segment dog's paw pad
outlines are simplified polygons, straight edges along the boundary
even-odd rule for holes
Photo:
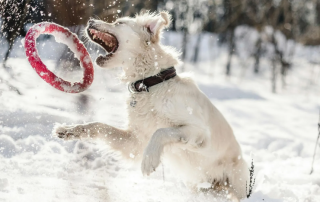
[[[63,132],[57,132],[56,135],[57,133],[57,137],[64,139],[69,138],[67,137],[75,136],[71,133]]]
[[[74,129],[71,127],[70,127],[63,125],[56,125],[53,130],[52,134],[55,138],[56,137],[66,140],[74,139],[78,139],[79,137],[80,136],[75,133],[74,134]]]
[[[65,134],[61,132],[57,133],[57,136],[60,138],[64,138],[65,136]]]

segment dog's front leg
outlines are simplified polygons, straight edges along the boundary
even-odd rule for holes
[[[55,126],[53,133],[60,138],[65,140],[82,139],[95,139],[99,138],[105,141],[114,149],[123,152],[124,156],[128,157],[133,154],[137,155],[138,142],[136,138],[130,131],[126,130],[119,129],[99,122],[93,122],[95,123],[82,124],[65,126],[67,125],[59,125]]]
[[[160,158],[164,148],[167,145],[177,143],[183,144],[187,144],[189,149],[194,149],[198,148],[202,146],[205,138],[205,132],[199,128],[195,128],[186,126],[181,127],[163,128],[159,129],[154,133],[147,146],[144,152],[141,167],[142,172],[144,175],[148,175],[153,172],[157,168],[160,163]]]

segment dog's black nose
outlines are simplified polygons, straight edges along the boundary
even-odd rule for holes
[[[93,19],[89,19],[88,21],[88,25],[91,26],[94,24],[94,20]]]

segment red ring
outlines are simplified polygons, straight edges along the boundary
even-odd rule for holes
[[[51,85],[55,88],[62,91],[70,93],[77,93],[81,92],[85,90],[90,86],[93,81],[94,75],[94,71],[92,62],[89,54],[84,46],[82,42],[80,42],[77,36],[68,30],[68,29],[54,23],[47,22],[43,22],[34,25],[30,28],[26,35],[25,40],[25,47],[26,55],[31,65],[41,78]],[[36,40],[40,34],[50,34],[55,36],[56,40],[59,39],[59,42],[66,44],[65,38],[66,39],[73,42],[74,47],[69,47],[75,54],[75,55],[80,61],[81,66],[84,68],[84,72],[82,81],[80,82],[71,83],[60,78],[50,71],[41,60],[38,54],[36,47]],[[63,33],[63,38],[58,39],[61,37],[60,33]]]

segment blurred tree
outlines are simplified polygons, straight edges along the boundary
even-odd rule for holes
[[[0,16],[2,21],[1,30],[1,35],[8,41],[9,47],[5,54],[3,60],[3,64],[6,68],[6,62],[8,58],[15,41],[17,37],[26,35],[25,27],[26,23],[33,23],[41,21],[46,19],[44,6],[43,1],[39,0],[26,0],[16,1],[4,0],[0,2]]]
[[[242,24],[244,24],[243,20],[244,14],[244,9],[247,3],[239,0],[222,0],[224,1],[216,0],[212,0],[207,4],[210,9],[208,13],[208,19],[206,22],[205,29],[214,33],[218,33],[220,38],[219,43],[223,43],[227,42],[229,51],[228,52],[228,57],[226,67],[226,75],[231,75],[231,67],[232,57],[234,53],[235,47],[235,34],[234,32],[236,27]]]
[[[222,17],[222,21],[224,22],[222,26],[218,27],[218,31],[222,33],[226,33],[227,36],[229,52],[226,67],[226,75],[230,76],[231,72],[231,63],[235,48],[235,28],[239,25],[241,24],[243,9],[245,7],[245,3],[241,1],[231,0],[224,0],[223,2],[223,6],[224,14]]]
[[[281,32],[285,37],[285,45],[289,39],[294,38],[292,30],[293,20],[292,14],[293,15],[291,4],[288,0],[281,0],[278,5],[274,4],[269,11],[270,12],[268,22],[268,24],[272,26],[273,30],[271,37],[271,43],[273,44],[275,52],[274,58],[272,63],[273,65],[272,72],[273,70],[273,80],[272,78],[273,85],[272,90],[275,94],[276,90],[276,86],[275,81],[276,83],[277,66],[277,62],[279,62],[281,66],[281,71],[283,86],[285,86],[285,78],[287,71],[291,64],[290,63],[289,58],[285,58],[286,47],[280,47],[279,43],[275,35],[277,30]]]
[[[199,52],[202,37],[202,32],[203,28],[208,20],[208,15],[209,11],[208,6],[209,5],[208,0],[196,0],[192,1],[188,0],[165,0],[159,7],[160,9],[164,9],[169,11],[172,16],[172,23],[171,30],[178,31],[182,33],[182,60],[186,60],[188,43],[189,34],[197,34],[197,39],[195,45],[193,49],[193,55],[191,59],[195,64],[198,60]]]
[[[129,1],[124,1],[123,3],[123,7],[122,9],[124,16],[129,16],[133,17],[136,14],[142,12],[148,11],[153,12],[157,11],[159,7],[163,7],[164,5],[164,0],[148,0],[144,1],[138,0],[133,0]]]
[[[3,59],[3,64],[5,68],[6,66],[5,64],[9,56],[11,50],[15,41],[18,36],[25,36],[26,33],[24,29],[24,24],[27,14],[28,10],[28,6],[30,2],[30,0],[26,0],[19,2],[13,2],[6,0],[8,1],[0,1],[0,13],[2,21],[1,32],[1,33],[8,42],[9,43],[9,47]]]
[[[255,52],[253,55],[255,61],[254,64],[254,73],[259,73],[260,59],[262,55],[263,51],[262,47],[263,41],[261,35],[263,31],[263,30],[267,23],[266,19],[267,13],[270,9],[272,5],[272,1],[266,0],[254,1],[256,0],[248,0],[248,4],[246,8],[245,22],[250,26],[254,27],[258,32],[258,38],[255,44]]]

